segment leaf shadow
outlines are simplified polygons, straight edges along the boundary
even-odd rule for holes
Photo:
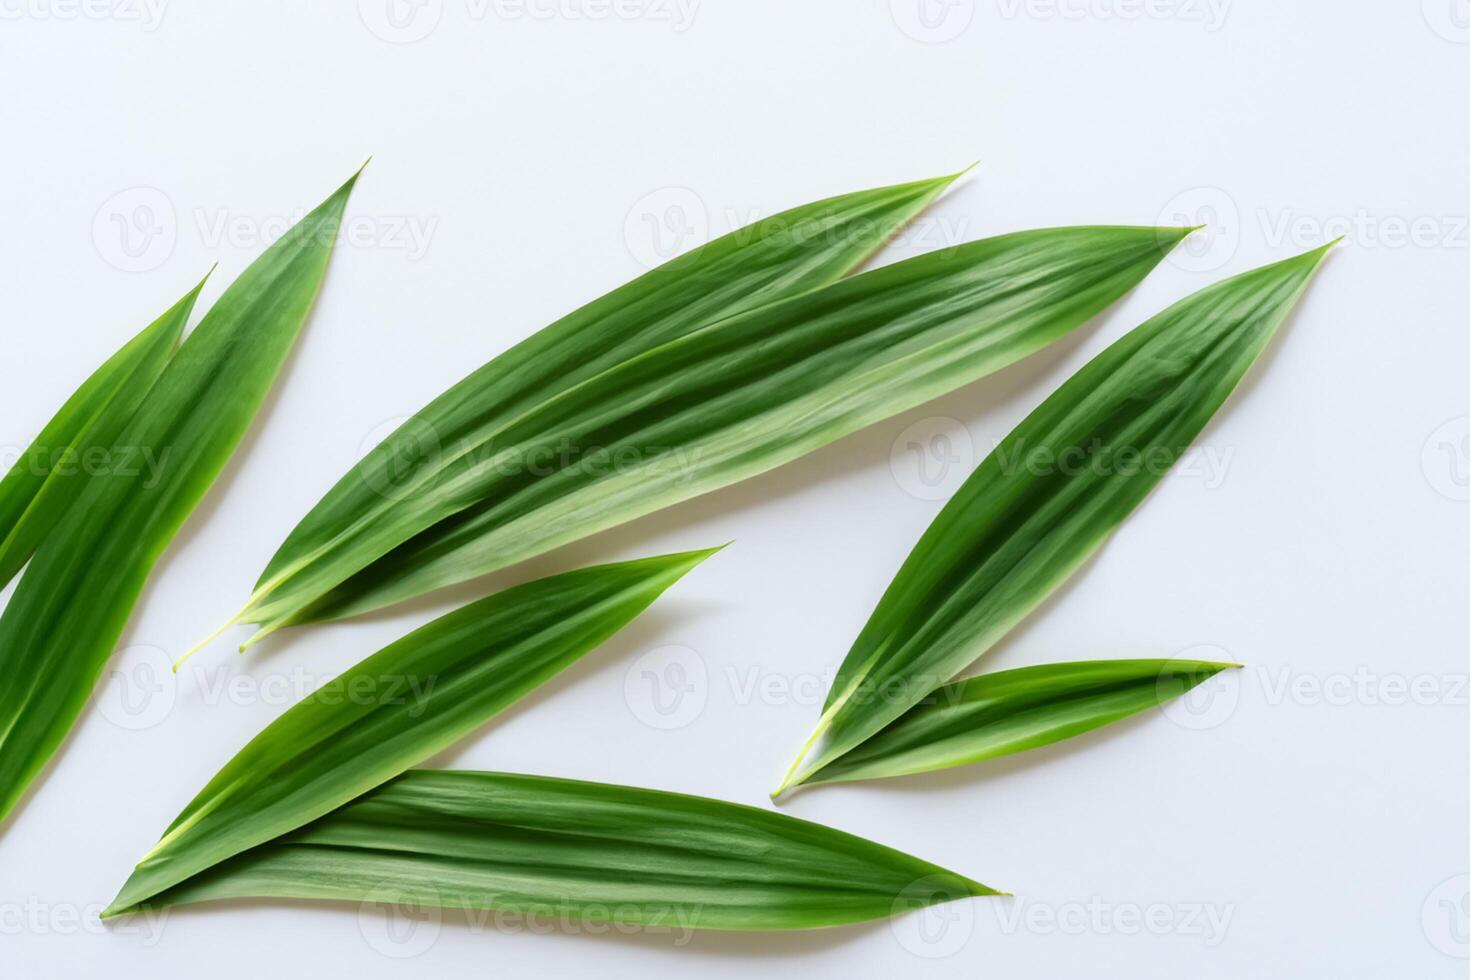
[[[538,942],[611,943],[666,955],[769,959],[822,955],[875,929],[884,927],[885,920],[805,930],[731,931],[704,930],[687,933],[674,925],[666,932],[624,925],[623,932],[609,923],[603,933],[552,919],[536,921],[535,926],[516,916],[514,927],[496,926],[491,910],[436,909],[431,921],[433,929],[448,928],[473,936],[534,933]],[[343,900],[319,900],[243,898],[216,900],[181,906],[171,906],[155,914],[165,914],[170,919],[248,911],[285,911],[296,915],[353,914],[367,939],[367,930],[361,926],[369,917],[383,916],[384,903]],[[104,926],[110,926],[120,920],[104,920]],[[386,942],[396,941],[385,935]]]

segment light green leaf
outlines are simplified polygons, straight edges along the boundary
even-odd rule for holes
[[[67,518],[41,543],[0,621],[0,820],[12,808],[79,716],[123,631],[154,564],[233,454],[285,361],[321,285],[354,177],[270,248],[230,286],[179,349],[116,442],[150,451],[158,466],[87,480]]]
[[[1087,227],[1026,232],[980,241],[911,259],[727,318],[604,369],[556,396],[519,405],[518,415],[499,414],[494,398],[486,407],[494,421],[468,441],[442,437],[431,418],[419,431],[434,463],[416,468],[435,475],[389,505],[337,516],[351,529],[323,549],[279,561],[238,621],[260,624],[259,636],[283,625],[357,614],[466,580],[791,461],[856,430],[998,370],[1066,334],[1134,287],[1189,230]],[[478,405],[474,390],[460,388],[456,397]]]
[[[843,662],[818,725],[781,789],[801,783],[884,728],[981,656],[1082,564],[1157,484],[1231,392],[1301,296],[1326,252],[1325,248],[1215,284],[1177,304],[1124,336],[1085,366],[1037,408],[986,458],[933,522],[905,562]],[[803,758],[819,739],[823,745],[803,771]]]
[[[356,665],[277,719],[233,758],[176,819],[157,845],[140,863],[106,914],[119,914],[215,864],[304,825],[453,744],[617,632],[712,551],[700,551],[583,569],[531,582],[478,601],[421,628]]]
[[[1119,721],[1178,697],[1222,671],[1239,665],[1183,660],[1114,660],[1050,664],[982,675],[940,687],[919,704],[860,745],[816,772],[807,782],[811,784],[863,780],[928,772],[992,759],[1055,743]]]
[[[563,919],[570,923],[662,928],[686,935],[693,930],[790,930],[839,925],[876,919],[947,901],[999,894],[985,885],[871,841],[770,811],[686,795],[543,777],[494,773],[413,771],[294,833],[241,855],[157,897],[156,906],[235,898],[315,899],[424,905]]]
[[[114,445],[118,436],[173,355],[203,283],[199,284],[96,370],[70,397],[0,482],[0,588],[6,586],[68,510],[85,483],[86,472],[97,467],[96,458],[101,453],[105,470],[146,465],[147,461],[134,458],[138,448]]]

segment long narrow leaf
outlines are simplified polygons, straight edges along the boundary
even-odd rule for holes
[[[267,584],[239,620],[260,623],[261,634],[290,623],[354,615],[478,576],[598,531],[779,466],[834,440],[1013,363],[1080,325],[1138,283],[1188,229],[1088,227],[1025,232],[993,238],[908,260],[715,323],[604,371],[498,425],[477,451],[455,457],[456,476],[430,493],[416,493],[393,506],[396,526],[421,528],[419,536],[401,544],[376,521],[364,523],[340,549],[305,558]]]
[[[157,897],[157,906],[242,897],[392,902],[562,918],[573,924],[588,922],[680,930],[792,930],[862,922],[941,902],[998,894],[993,889],[917,858],[846,833],[769,811],[694,796],[553,778],[493,773],[413,771],[289,836],[252,850]]]
[[[236,755],[175,820],[157,846],[141,861],[108,912],[116,915],[213,865],[310,822],[453,744],[614,634],[711,552],[701,551],[583,569],[532,582],[483,599],[427,625],[361,662],[276,720]]]
[[[354,177],[274,244],[231,285],[179,349],[118,439],[120,445],[147,447],[161,464],[155,469],[88,480],[65,521],[42,542],[0,622],[0,795],[0,820],[8,813],[80,714],[123,631],[154,564],[233,454],[285,361],[321,285]]]
[[[808,783],[841,782],[923,773],[997,758],[1061,741],[1113,723],[1177,698],[1223,670],[1239,665],[1183,660],[1115,660],[1050,664],[987,674],[943,686],[880,732],[818,771]]]
[[[983,654],[1082,564],[1159,482],[1231,392],[1301,296],[1326,253],[1325,248],[1238,276],[1194,294],[1122,337],[1073,376],[1007,436],[946,505],[911,553],[841,665],[816,731],[802,755],[821,739],[821,750],[802,773],[800,756],[782,787],[799,784],[888,725]]]
[[[135,468],[152,462],[135,458],[139,449],[114,445],[118,436],[173,355],[203,283],[199,284],[110,358],[75,391],[0,482],[0,589],[7,585],[33,553],[43,538],[55,527],[80,492],[98,453],[102,453],[104,470]]]
[[[266,568],[257,586],[261,598],[295,575],[294,588],[303,593],[325,587],[300,571],[307,564],[329,586],[427,527],[474,502],[456,483],[497,438],[506,423],[530,408],[619,363],[715,321],[837,280],[867,258],[894,232],[924,208],[960,175],[955,175],[852,193],[788,210],[717,239],[671,261],[571,313],[487,363],[426,406],[346,474],[291,533]],[[258,614],[260,597],[246,615]]]

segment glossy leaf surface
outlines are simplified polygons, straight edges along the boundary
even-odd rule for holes
[[[149,449],[161,466],[87,480],[66,518],[42,542],[0,619],[0,785],[0,819],[9,812],[79,716],[117,643],[155,563],[231,457],[284,364],[322,282],[354,177],[273,245],[231,284],[179,349],[118,438],[118,444]]]
[[[687,795],[543,777],[494,773],[413,771],[282,839],[257,848],[158,897],[159,905],[248,897],[412,904],[558,918],[579,925],[601,923],[680,931],[809,929],[883,918],[937,903],[998,893],[986,886],[909,855],[849,834],[770,811]]]
[[[424,626],[368,658],[293,707],[241,750],[179,815],[157,846],[142,860],[107,913],[116,914],[226,859],[298,828],[449,747],[610,637],[711,552],[701,551],[582,569],[528,583],[480,600]]]
[[[714,323],[613,366],[496,424],[472,449],[452,452],[452,476],[396,499],[386,521],[375,507],[365,513],[343,547],[297,556],[266,582],[240,621],[257,622],[264,633],[285,624],[353,615],[464,581],[791,461],[836,439],[1000,369],[1073,330],[1137,284],[1187,231],[1183,229],[1084,227],[1025,232],[989,239],[907,260]],[[424,435],[432,446],[444,446],[431,425]],[[406,541],[394,528],[417,530]]]
[[[1327,251],[1322,249],[1237,276],[1192,295],[1125,335],[1077,372],[1012,431],[982,463],[939,514],[908,557],[843,662],[816,731],[781,788],[798,783],[872,737],[980,657],[1081,565],[1160,481],[1231,392],[1297,302]],[[819,741],[817,752],[803,770],[804,755]]]

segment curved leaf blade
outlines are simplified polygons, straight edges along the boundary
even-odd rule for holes
[[[698,551],[588,568],[531,582],[488,597],[438,619],[367,658],[288,711],[243,748],[179,815],[161,840],[139,864],[106,914],[118,914],[226,859],[300,827],[454,744],[617,632],[713,551]]]
[[[801,755],[780,790],[795,785],[871,737],[985,653],[1088,558],[1161,479],[1221,405],[1300,298],[1328,249],[1324,248],[1217,283],[1177,303],[1112,344],[1053,393],[986,458],[936,518],[908,557],[844,660],[807,751],[821,738],[825,744],[803,772]]]
[[[444,492],[454,494],[458,511],[383,557],[369,528],[353,561],[309,564],[253,602],[241,621],[258,622],[262,635],[284,624],[354,615],[476,577],[572,541],[779,466],[859,429],[998,370],[1073,330],[1135,286],[1189,230],[1085,226],[1025,232],[979,241],[891,265],[715,323],[606,370],[508,422]],[[436,505],[418,497],[402,504],[413,510]],[[370,563],[343,582],[343,571]]]
[[[330,571],[332,586],[371,560],[474,501],[452,486],[508,422],[528,409],[617,364],[717,320],[839,279],[873,254],[889,236],[920,212],[961,175],[953,175],[857,192],[790,209],[719,238],[674,259],[562,318],[490,361],[430,403],[348,472],[288,536],[257,582],[257,596],[277,590],[305,566]],[[300,580],[296,589],[322,588]]]
[[[121,444],[149,448],[161,464],[152,471],[87,480],[66,520],[42,542],[0,619],[0,675],[8,679],[0,694],[0,820],[7,814],[60,743],[84,707],[127,622],[156,561],[227,463],[273,384],[303,324],[323,279],[355,176],[265,252],[232,283],[171,360],[118,439]]]
[[[100,366],[63,405],[0,482],[0,588],[4,588],[29,559],[45,536],[55,527],[82,489],[86,476],[77,470],[95,451],[123,451],[114,442],[173,355],[203,283],[199,284]]]
[[[1000,894],[989,887],[901,852],[843,832],[766,810],[681,794],[544,777],[496,773],[418,770],[409,773],[296,832],[240,856],[157,897],[159,906],[245,897],[397,902],[528,915],[553,911],[581,923],[619,915],[619,924],[722,930],[793,930],[869,921],[940,902]]]
[[[925,701],[849,752],[817,771],[807,782],[811,784],[854,781],[917,774],[985,761],[1052,744],[1111,724],[1170,701],[1236,664],[1178,660],[1142,659],[1059,663],[985,674],[938,688]]]

